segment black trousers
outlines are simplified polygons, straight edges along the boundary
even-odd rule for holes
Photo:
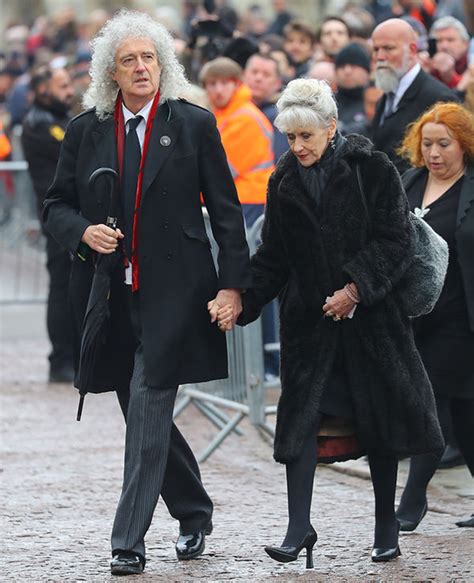
[[[143,351],[137,294],[131,300],[131,314],[133,326],[139,343],[135,356],[134,369],[130,387],[130,400],[128,405],[123,486],[112,531],[112,552],[119,550],[131,550],[145,557],[145,536],[151,522],[160,494],[172,516],[180,521],[180,531],[185,535],[205,529],[212,517],[213,505],[203,486],[197,462],[189,446],[172,420],[177,387],[160,388],[148,386],[145,381]]]
[[[68,290],[71,267],[71,260],[68,252],[57,243],[51,235],[46,234],[47,267],[49,275],[49,289],[47,307],[47,329],[52,348],[49,358],[52,370],[66,366],[73,367],[73,348],[72,323],[69,306]]]

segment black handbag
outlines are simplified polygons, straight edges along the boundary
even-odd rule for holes
[[[414,230],[416,251],[411,263],[394,290],[406,314],[413,318],[428,314],[433,309],[441,294],[448,266],[449,256],[448,243],[432,229],[427,222],[410,211],[409,220]],[[363,186],[359,163],[356,164],[356,172],[359,189],[369,230],[369,239],[372,233],[372,220]]]

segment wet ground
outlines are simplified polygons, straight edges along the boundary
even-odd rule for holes
[[[273,462],[269,443],[247,422],[243,423],[244,436],[230,436],[202,467],[203,479],[215,503],[214,532],[207,540],[205,554],[196,561],[177,562],[174,550],[178,527],[160,502],[147,538],[148,563],[144,574],[119,581],[263,581],[393,582],[405,581],[474,582],[474,529],[459,529],[453,522],[474,512],[474,500],[471,479],[466,468],[438,472],[429,491],[430,510],[416,532],[401,535],[402,557],[388,564],[376,565],[370,561],[373,524],[373,496],[364,460],[318,469],[315,482],[312,521],[320,536],[314,552],[315,570],[306,571],[304,558],[287,565],[274,563],[263,551],[264,545],[280,543],[286,526],[285,467]],[[2,515],[0,528],[2,540],[0,581],[50,582],[117,580],[109,574],[109,534],[121,485],[124,424],[114,395],[87,396],[82,422],[76,423],[77,392],[69,386],[46,384],[48,345],[42,327],[43,307],[1,308],[1,467]],[[178,418],[179,426],[197,452],[213,438],[215,428],[191,405]],[[399,480],[402,485],[406,470],[402,465]]]

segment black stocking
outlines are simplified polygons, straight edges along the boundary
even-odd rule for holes
[[[311,528],[310,515],[314,477],[317,459],[317,438],[318,428],[316,428],[306,440],[303,446],[301,455],[296,461],[286,465],[286,469],[288,500],[288,510],[289,520],[287,532],[284,540],[281,546],[297,546]]]
[[[472,476],[474,476],[474,399],[454,399],[451,404],[451,409],[453,420],[453,430],[461,452]]]
[[[426,493],[428,485],[436,470],[441,456],[431,453],[413,456],[410,461],[410,465],[407,483],[403,492],[397,512],[398,517],[407,521],[417,522],[421,519],[423,511],[427,502],[427,497]],[[449,403],[448,399],[436,398],[438,416],[445,440],[451,426],[451,417]]]
[[[440,459],[440,455],[430,454],[416,455],[411,459],[408,479],[405,488],[403,492],[397,512],[397,516],[407,521],[417,522],[421,519],[423,511],[427,502],[427,497],[426,493],[428,485],[437,468]]]
[[[398,463],[397,459],[394,457],[369,454],[369,463],[375,498],[375,524],[374,547],[381,548],[395,548],[398,544],[398,524],[396,519],[394,506]]]

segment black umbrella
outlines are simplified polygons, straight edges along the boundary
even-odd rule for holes
[[[121,253],[116,251],[110,254],[98,254],[82,329],[79,369],[76,385],[80,392],[80,399],[77,414],[77,421],[81,419],[85,394],[91,390],[95,392],[94,381],[94,373],[96,365],[100,358],[101,350],[106,343],[110,313],[109,300],[112,274],[120,261]],[[110,203],[109,214],[106,220],[106,225],[115,230],[117,226],[117,209],[119,186],[118,172],[111,168],[103,167],[94,171],[89,178],[89,186],[91,190],[95,189],[96,182],[100,176],[108,177],[110,186]]]

